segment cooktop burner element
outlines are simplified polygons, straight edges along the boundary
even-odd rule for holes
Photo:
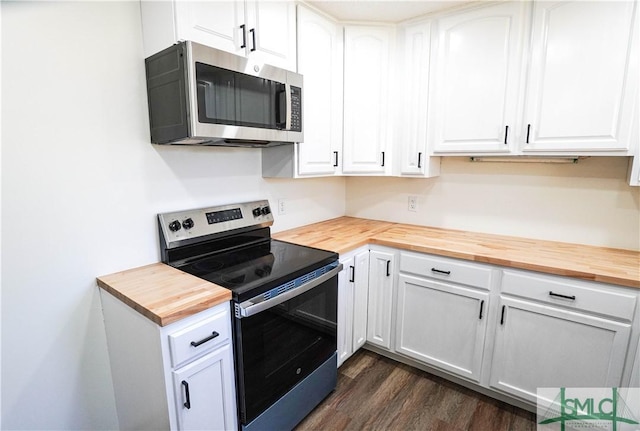
[[[260,294],[282,283],[316,269],[336,260],[337,255],[332,252],[275,240],[266,240],[265,242],[216,254],[193,262],[176,266],[181,270],[207,280],[231,290],[235,300],[243,301],[249,297]]]

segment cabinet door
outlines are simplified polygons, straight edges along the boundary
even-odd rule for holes
[[[527,89],[524,123],[524,151],[605,150],[626,150],[629,146],[633,101],[638,98],[638,45],[633,46],[632,39],[637,38],[638,28],[634,29],[634,17],[637,2],[534,2],[534,9],[530,74]]]
[[[338,296],[337,337],[338,367],[353,354],[353,346],[352,342],[353,336],[353,315],[354,285],[351,279],[354,269],[354,257],[341,261],[345,269],[338,274]]]
[[[516,125],[518,96],[522,51],[521,45],[526,2],[511,2],[455,14],[440,20],[438,24],[438,32],[436,62],[437,68],[433,90],[436,109],[431,110],[435,152],[467,152],[508,152],[513,141],[513,134]]]
[[[353,351],[356,351],[365,344],[367,336],[367,312],[368,300],[369,278],[369,251],[365,250],[355,255],[354,260],[354,273],[352,278],[354,282],[353,328]]]
[[[178,420],[178,426],[180,430],[200,430],[204,429],[227,430],[237,430],[233,359],[231,347],[228,343],[223,347],[200,359],[173,372],[175,396],[175,404]]]
[[[423,175],[425,171],[425,167],[428,163],[427,136],[427,115],[429,88],[431,29],[431,21],[406,27],[404,31],[404,39],[403,50],[404,54],[402,79],[400,83],[403,87],[403,102],[400,108],[402,115],[401,139],[399,148],[400,166],[400,174]]]
[[[630,325],[535,303],[502,297],[491,371],[490,386],[536,404],[536,387],[620,387],[625,357],[630,334]]]
[[[474,381],[479,382],[487,323],[488,293],[432,280],[400,275],[398,283],[398,295],[396,325],[396,351],[417,360],[440,368]]]
[[[343,69],[342,54],[343,49],[341,28],[335,23],[299,5],[297,18],[298,22],[297,36],[298,40],[298,71],[304,78],[303,116],[305,141],[299,144],[298,175],[334,175],[338,170],[339,158],[342,147],[342,73]]]
[[[296,10],[294,1],[264,1],[252,0],[246,2],[247,32],[246,40],[247,48],[247,54],[265,63],[290,70],[296,71]]]
[[[219,49],[239,55],[244,55],[246,49],[242,46],[244,38],[242,25],[245,21],[245,11],[244,2],[238,1],[218,1],[214,2],[196,1],[175,1],[175,15],[177,34],[177,40],[190,40]]]
[[[394,255],[391,253],[371,250],[370,255],[369,284],[368,295],[367,336],[367,341],[373,344],[387,349],[391,349],[391,326],[393,287]]]
[[[388,139],[388,126],[390,119],[388,108],[388,96],[390,57],[390,48],[393,31],[388,27],[346,26],[344,32],[344,140],[343,173],[355,173],[384,174],[390,164],[390,154],[386,154],[386,143]]]

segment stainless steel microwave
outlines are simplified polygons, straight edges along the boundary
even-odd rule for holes
[[[189,41],[185,41],[174,45],[150,57],[145,60],[151,136],[151,142],[157,144],[214,145],[261,147],[278,145],[303,141],[302,115],[303,80],[302,75]]]

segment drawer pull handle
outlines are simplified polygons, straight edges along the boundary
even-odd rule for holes
[[[571,300],[575,300],[576,298],[576,296],[571,296],[560,294],[555,293],[552,291],[550,291],[549,294],[550,296],[555,297],[567,299]]]
[[[355,267],[350,265],[351,275],[349,282],[354,282],[355,280]]]
[[[190,397],[189,385],[187,381],[183,380],[181,383],[182,385],[185,389],[185,396],[186,400],[183,404],[183,406],[189,409],[191,408]]]
[[[505,313],[506,307],[504,304],[502,307],[501,316],[500,325],[503,325],[505,321]]]
[[[391,261],[389,260],[387,260],[386,265],[386,276],[390,276],[390,265]]]
[[[482,320],[483,316],[483,312],[484,302],[486,301],[482,300],[481,301],[480,305],[479,320]]]
[[[437,273],[441,274],[450,275],[451,273],[451,271],[448,271],[440,270],[436,268],[431,268],[431,271]]]
[[[193,341],[189,344],[192,345],[190,346],[197,347],[219,336],[219,333],[215,331],[213,331],[211,335],[199,341]]]

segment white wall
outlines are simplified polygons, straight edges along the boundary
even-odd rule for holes
[[[443,158],[441,176],[433,179],[375,178],[349,178],[347,185],[347,214],[353,216],[448,228],[629,249],[640,250],[640,188],[629,186],[627,182],[627,157],[601,157],[582,160],[577,164],[562,165],[542,164],[470,162],[468,158]],[[418,196],[418,212],[407,211],[408,195]]]
[[[261,198],[288,200],[287,216],[276,216],[274,231],[344,215],[345,179],[307,180],[263,180],[260,175],[260,150],[154,146],[149,143],[139,6],[137,2],[1,3],[2,34],[2,326],[2,428],[7,429],[112,429],[118,428],[101,313],[95,277],[159,260],[155,215],[160,212]]]

